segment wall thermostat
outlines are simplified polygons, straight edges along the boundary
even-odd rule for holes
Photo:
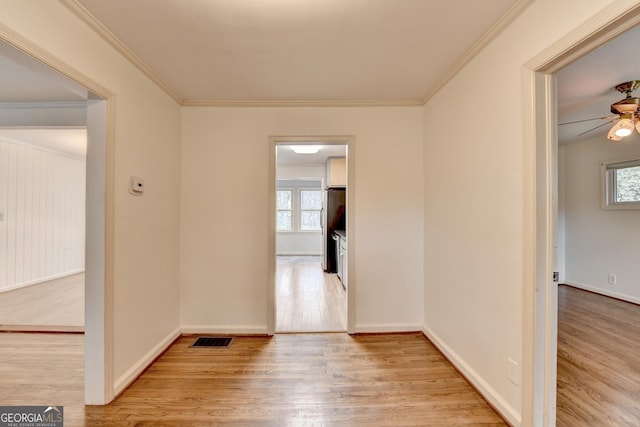
[[[135,176],[131,176],[129,182],[129,193],[136,196],[140,196],[143,195],[144,191],[144,179]]]

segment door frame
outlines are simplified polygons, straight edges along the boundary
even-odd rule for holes
[[[555,426],[556,417],[557,361],[557,286],[552,277],[556,262],[555,258],[557,211],[557,106],[555,73],[563,67],[612,39],[640,22],[640,1],[627,1],[612,4],[527,63],[523,69],[524,183],[525,188],[524,211],[524,230],[523,351],[522,425],[545,426]]]
[[[356,306],[356,292],[357,286],[355,256],[356,231],[355,222],[355,136],[328,135],[316,136],[292,136],[269,136],[268,200],[269,212],[267,216],[269,222],[268,227],[268,269],[267,292],[267,335],[275,335],[276,319],[276,208],[275,202],[276,186],[276,171],[277,167],[276,146],[281,145],[345,145],[347,152],[347,188],[346,192],[347,206],[346,227],[348,231],[347,263],[347,333],[355,334]]]
[[[85,272],[85,327],[84,340],[85,404],[102,405],[109,403],[114,398],[113,365],[113,283],[114,261],[114,163],[115,95],[104,87],[9,28],[0,23],[0,40],[12,46],[88,90],[89,96],[87,103],[87,174]]]

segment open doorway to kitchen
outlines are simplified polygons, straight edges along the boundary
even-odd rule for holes
[[[274,259],[274,333],[323,332],[346,332],[348,328],[348,227],[348,146],[344,138],[335,140],[323,138],[305,139],[295,138],[291,140],[278,139],[273,145],[274,157],[273,211]]]

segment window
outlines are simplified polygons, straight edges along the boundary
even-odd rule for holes
[[[282,180],[276,190],[276,232],[306,233],[310,232],[315,233],[321,232],[323,193],[320,188],[320,182],[314,182],[311,186],[307,181],[287,180]]]
[[[317,190],[300,190],[300,231],[320,231],[321,227],[322,192]]]
[[[277,190],[276,195],[276,231],[292,231],[292,198],[293,190]]]
[[[603,163],[601,166],[603,174],[603,190],[603,209],[640,209],[640,159],[632,160],[614,163]]]

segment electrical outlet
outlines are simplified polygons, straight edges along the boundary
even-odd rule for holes
[[[508,378],[514,385],[519,386],[520,381],[519,368],[517,362],[510,358],[508,360]]]
[[[609,273],[608,276],[608,283],[611,285],[616,285],[616,281],[617,279],[615,274],[611,273]]]

